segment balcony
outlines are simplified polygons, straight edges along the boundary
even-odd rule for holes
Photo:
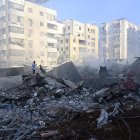
[[[5,12],[3,11],[1,12],[0,13],[0,18],[5,17]]]
[[[10,32],[10,37],[19,38],[24,39],[25,37],[25,35],[23,34]]]
[[[57,52],[57,48],[49,48],[49,45],[47,50],[49,51],[47,52]]]
[[[51,21],[47,23],[47,27],[48,29],[57,30],[57,24],[53,21]]]
[[[83,45],[83,46],[87,44],[86,41],[87,40],[83,40],[79,39],[79,45]]]
[[[58,44],[57,43],[57,39],[49,38],[47,38],[47,42],[50,43]]]
[[[47,32],[53,34],[57,34],[57,30],[53,28],[54,29],[47,29]]]
[[[2,24],[0,24],[0,29],[5,28],[6,28],[6,24],[4,23]]]
[[[47,23],[50,24],[57,26],[57,22],[55,21],[48,20]]]
[[[10,44],[9,47],[10,45],[10,49],[17,50],[23,50],[24,52],[25,48],[21,46],[14,44],[16,45]]]

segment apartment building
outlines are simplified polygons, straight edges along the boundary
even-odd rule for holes
[[[42,6],[29,2],[25,1],[24,14],[25,12],[25,37],[26,35],[25,42],[26,61],[29,64],[31,64],[33,60],[36,60],[38,64],[40,64],[44,66],[52,66],[57,64],[58,53],[57,50],[57,23],[56,19],[57,15],[56,11],[52,10]]]
[[[61,60],[65,61],[69,61],[82,62],[88,58],[92,59],[97,58],[98,58],[98,27],[91,24],[85,24],[77,21],[71,20],[67,20],[63,22],[65,26],[64,37],[61,39],[60,44],[61,44],[59,50],[61,55],[60,56]]]
[[[3,67],[18,66],[22,66],[25,64],[31,65],[32,61],[36,60],[38,64],[41,64],[45,66],[52,66],[57,64],[58,55],[57,46],[57,22],[56,20],[57,16],[57,12],[53,10],[44,7],[33,2],[41,2],[38,0],[39,1],[21,0],[1,0],[0,3],[0,37],[0,66]]]
[[[140,37],[139,35],[140,27],[130,22],[125,19],[119,19],[114,21],[113,21],[110,23],[104,23],[101,25],[100,32],[100,39],[101,47],[103,51],[102,54],[104,59],[113,62],[132,62],[135,56],[140,56]]]
[[[66,58],[66,54],[65,56],[66,53],[66,50],[64,50],[65,46],[64,41],[63,42],[65,35],[65,24],[63,22],[59,21],[57,23],[57,38],[58,48],[57,46],[58,50],[58,64],[63,63],[61,62],[65,62]]]
[[[15,0],[1,0],[0,3],[0,66],[3,67],[19,65],[24,64],[25,58],[25,53],[24,40],[25,36],[24,31],[24,4],[23,0],[17,0],[15,4],[14,1]]]

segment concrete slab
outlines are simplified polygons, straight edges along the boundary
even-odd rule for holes
[[[75,83],[79,83],[82,79],[75,66],[72,62],[67,62],[55,68],[47,73],[48,75],[52,75],[57,78],[60,79],[64,79],[69,80]]]

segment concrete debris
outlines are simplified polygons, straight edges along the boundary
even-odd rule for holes
[[[78,83],[82,80],[80,75],[77,70],[75,66],[72,62],[67,62],[59,66],[48,72],[48,75],[50,75],[58,79],[62,79],[72,81],[70,82]]]
[[[100,128],[102,127],[100,126],[107,124],[108,122],[109,114],[104,110],[106,109],[102,109],[101,112],[100,117],[97,119],[98,123],[97,127]]]
[[[22,76],[18,75],[20,76],[16,76],[4,77],[0,77],[0,89],[2,89],[13,88],[21,85],[22,83]]]
[[[106,78],[108,75],[107,68],[105,67],[100,67],[99,74],[100,77],[102,78]]]
[[[23,83],[24,84],[27,86],[34,86],[41,85],[41,87],[44,83],[45,84],[44,78],[46,78],[39,75],[41,74],[37,73],[35,74],[37,75],[22,75]]]
[[[57,140],[109,140],[107,139],[116,140],[126,140],[131,138],[136,139],[140,138],[139,131],[140,123],[140,93],[138,84],[131,80],[128,83],[128,79],[123,80],[114,84],[108,85],[103,88],[97,90],[93,88],[87,88],[83,86],[83,81],[80,79],[79,81],[74,79],[70,81],[70,78],[60,78],[50,75],[42,76],[38,73],[35,75],[22,75],[23,83],[19,86],[13,88],[0,90],[0,140]]]
[[[128,67],[126,67],[128,68],[124,70],[124,75],[130,75],[128,76],[132,75],[130,76],[140,77],[140,70],[139,72],[140,66],[140,58],[137,58],[136,61],[135,61]]]
[[[42,133],[41,136],[43,140],[45,140],[49,139],[49,138],[54,136],[58,134],[58,131],[47,131],[49,132]]]

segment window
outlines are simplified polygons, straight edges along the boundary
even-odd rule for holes
[[[0,12],[4,10],[5,8],[4,4],[3,6],[0,6]]]
[[[8,20],[9,19],[11,23],[17,24],[24,25],[24,17],[16,15],[10,13],[8,16]]]
[[[1,40],[0,41],[0,48],[3,48],[5,45],[5,39]]]
[[[91,30],[91,33],[95,34],[95,30]]]
[[[55,47],[54,43],[48,43],[48,48],[55,48]]]
[[[55,35],[52,33],[47,33],[47,37],[49,38],[56,39]]]
[[[9,40],[9,43],[13,45],[17,45],[23,47],[24,47],[24,39],[16,38],[11,37]]]
[[[5,50],[1,50],[0,53],[1,58],[2,56],[6,56],[6,51]]]
[[[73,43],[77,42],[76,41],[75,37],[73,40]]]
[[[31,30],[28,31],[28,35],[30,38],[33,34],[33,31]]]
[[[5,17],[1,17],[0,20],[0,26],[3,26],[5,22]]]
[[[70,26],[68,26],[68,30],[70,30]]]
[[[66,43],[68,43],[68,39],[66,39]]]
[[[42,12],[40,12],[40,16],[44,16],[44,13]]]
[[[48,52],[48,58],[57,58],[57,52]]]
[[[94,47],[95,47],[95,42],[91,42],[91,46]]]
[[[40,26],[44,26],[44,23],[42,22],[40,22]]]
[[[12,48],[9,53],[10,53],[10,56],[24,56],[24,51],[20,50],[14,50],[16,49],[12,50]]]
[[[15,33],[24,34],[24,28],[12,26],[9,26],[9,31]]]
[[[93,49],[92,48],[92,53],[95,54],[95,50]]]
[[[81,27],[79,27],[79,30],[81,30]]]
[[[54,24],[48,23],[47,24],[48,29],[56,30],[57,28],[58,27]]]
[[[5,33],[5,28],[1,28],[3,29],[0,29],[0,35],[6,34]]]
[[[31,13],[33,12],[32,8],[28,8],[28,12]]]
[[[32,19],[29,18],[28,20],[29,26],[33,26],[33,22]]]
[[[79,40],[79,44],[82,45],[86,45],[86,40]]]
[[[49,13],[47,15],[47,19],[51,21],[54,21],[56,18],[56,16]]]
[[[8,8],[11,9],[13,9],[19,11],[24,11],[24,6],[13,2],[9,2]]]
[[[29,42],[29,47],[32,48],[33,46],[33,41],[31,39]]]
[[[63,44],[63,40],[61,40],[61,44]]]
[[[91,40],[95,41],[95,38],[93,37],[92,36]]]

